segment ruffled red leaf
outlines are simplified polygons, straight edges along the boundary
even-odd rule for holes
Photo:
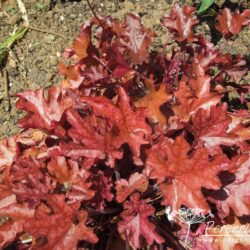
[[[76,178],[72,184],[70,188],[70,192],[67,195],[67,199],[69,199],[70,203],[75,202],[80,202],[92,199],[94,197],[95,193],[96,192],[91,189],[92,184],[90,181],[90,179],[92,175],[91,173],[85,170],[81,170],[81,172]]]
[[[193,7],[185,6],[181,7],[177,4],[175,4],[171,11],[171,14],[165,16],[163,21],[163,25],[167,27],[170,31],[175,33],[174,39],[179,42],[183,42],[186,41],[189,43],[193,42],[195,38],[194,39],[192,27],[198,23],[198,19],[197,18],[194,14],[195,12],[195,8]]]
[[[10,172],[10,178],[13,183],[12,191],[17,197],[18,201],[26,202],[30,207],[34,207],[39,204],[41,199],[42,199],[49,193],[53,191],[53,183],[50,177],[46,174],[42,174],[42,168],[45,166],[38,161],[31,158],[20,158],[18,162],[13,165]]]
[[[201,191],[201,186],[210,189],[218,189],[221,187],[221,183],[217,175],[221,171],[229,167],[229,163],[225,156],[219,155],[210,160],[207,150],[204,148],[199,148],[190,154],[190,146],[182,136],[179,136],[174,143],[167,139],[163,139],[150,150],[149,149],[145,172],[146,172],[150,179],[157,179],[164,198],[161,204],[170,205],[173,210],[179,209],[182,205],[208,210],[208,205]]]
[[[117,181],[116,182],[116,193],[117,191],[116,199],[119,203],[124,201],[129,195],[135,191],[143,192],[146,191],[146,190],[148,186],[148,181],[146,176],[142,174],[136,173],[135,173],[131,175],[128,181],[125,179],[121,179]]]
[[[231,79],[235,81],[236,82],[238,82],[247,72],[248,71],[246,66],[247,62],[246,61],[243,57],[242,55],[237,55],[236,57],[232,57],[232,55],[230,54],[218,54],[214,60],[214,64],[215,62],[221,70],[221,73],[216,76],[214,80],[215,80],[222,83],[223,85],[224,81],[224,78],[221,79],[221,76],[223,73]]]
[[[16,142],[16,138],[15,137],[11,137],[0,141],[0,171],[7,167],[10,167],[14,161],[18,156],[18,150],[19,152],[18,146]]]
[[[133,194],[130,199],[131,200],[124,203],[124,211],[121,213],[122,221],[118,223],[118,230],[120,234],[122,234],[124,239],[127,237],[129,241],[130,245],[133,249],[140,249],[143,245],[143,239],[145,239],[148,245],[152,245],[155,242],[159,244],[163,243],[164,239],[160,236],[158,234],[155,230],[155,225],[151,222],[150,222],[148,217],[154,214],[155,210],[153,206],[147,204],[145,200],[140,200],[139,194]]]
[[[15,240],[16,236],[24,232],[24,225],[27,220],[33,218],[34,216],[34,210],[29,208],[26,204],[21,205],[16,203],[15,199],[11,198],[10,197],[7,203],[6,201],[6,206],[2,206],[0,209],[0,216],[2,219],[0,227],[0,248],[2,249],[9,243],[10,243]],[[5,218],[5,222],[4,220],[3,218]]]
[[[64,200],[65,199],[64,195],[50,195],[46,200],[48,206],[41,204],[36,210],[34,219],[28,219],[24,226],[25,231],[34,237],[33,246],[34,249],[77,249],[77,244],[79,240],[84,240],[93,243],[97,243],[98,239],[91,229],[85,226],[85,224],[87,217],[87,213],[84,211],[78,212],[79,204],[74,203],[71,206],[66,204]],[[77,223],[73,222],[77,221]]]
[[[231,145],[236,144],[242,141],[242,139],[232,133],[229,133],[228,130],[232,121],[231,117],[227,113],[227,106],[225,103],[218,106],[212,106],[210,110],[206,110],[200,109],[196,114],[192,121],[193,121],[193,125],[191,129],[195,137],[197,143],[196,147],[202,146],[202,141],[204,144],[204,146],[211,150],[211,149],[216,150],[216,146],[221,145]]]
[[[224,201],[217,200],[213,200],[215,203],[221,215],[221,216],[225,217],[229,215],[231,208],[237,216],[242,216],[250,214],[250,159],[249,155],[244,155],[235,162],[235,169],[233,172],[236,177],[235,181],[228,185],[223,188],[228,196]]]
[[[209,110],[211,106],[217,105],[220,102],[221,96],[219,93],[213,92],[211,91],[210,78],[208,75],[205,75],[203,69],[198,64],[195,68],[200,74],[194,78],[189,80],[186,78],[184,78],[180,81],[179,88],[174,94],[178,99],[178,102],[173,105],[173,109],[176,115],[180,118],[185,121],[189,120],[190,116],[195,114],[200,108],[207,110]]]
[[[66,118],[72,127],[68,131],[69,136],[77,143],[81,143],[82,147],[87,149],[100,151],[100,156],[106,153],[107,159],[107,164],[113,167],[115,159],[119,159],[122,157],[122,153],[117,148],[112,145],[111,138],[111,128],[105,119],[93,116],[94,115],[86,115],[85,117],[81,117],[77,111],[72,109],[72,110],[67,111]]]
[[[33,91],[29,90],[22,93],[16,94],[19,99],[16,104],[17,109],[22,109],[28,112],[26,116],[19,121],[20,126],[26,128],[39,128],[49,130],[55,129],[58,125],[60,121],[65,110],[72,105],[72,100],[64,96],[60,87],[51,87],[48,91],[48,99],[45,95],[45,90],[42,89]]]
[[[221,32],[226,39],[227,39],[234,35],[234,34],[238,34],[242,29],[242,28],[250,23],[250,10],[244,10],[241,14],[238,9],[236,11],[232,13],[230,9],[226,8],[225,7],[222,11],[221,16],[220,14],[217,18],[218,22],[216,25],[216,29]]]
[[[153,33],[148,29],[144,28],[141,23],[140,18],[132,14],[128,14],[126,17],[124,24],[120,32],[121,34],[118,35],[119,39],[115,42],[120,46],[124,46],[127,50],[128,56],[130,60],[133,64],[142,64],[143,62],[147,62],[149,58],[149,48],[152,42]]]
[[[139,157],[140,155],[140,149],[141,145],[149,143],[149,139],[151,134],[151,130],[150,126],[146,123],[145,118],[145,114],[146,110],[141,108],[134,110],[130,103],[130,99],[124,89],[120,87],[118,90],[118,94],[120,98],[119,103],[119,108],[116,107],[112,102],[107,99],[103,97],[97,97],[93,98],[85,97],[81,98],[81,101],[88,103],[92,107],[93,111],[96,116],[100,116],[110,121],[113,125],[111,133],[111,143],[113,147],[119,149],[123,144],[128,143],[131,149],[134,156],[135,165],[136,164],[140,165],[142,162]]]
[[[76,177],[79,171],[79,168],[77,162],[74,161],[69,159],[70,160],[66,160],[65,157],[59,156],[51,159],[47,166],[49,172],[54,179],[58,182],[62,184],[67,184],[65,185],[72,183]]]

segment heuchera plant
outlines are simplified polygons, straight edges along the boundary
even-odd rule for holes
[[[171,33],[176,45],[165,44],[157,51],[150,49],[155,35],[152,31],[143,27],[139,17],[130,14],[122,21],[108,17],[100,17],[84,24],[78,37],[74,40],[72,48],[64,51],[69,64],[60,63],[59,70],[65,77],[61,84],[47,89],[29,90],[18,94],[17,108],[24,110],[26,114],[19,123],[23,129],[20,134],[1,141],[0,146],[0,249],[45,249],[49,250],[94,249],[191,249],[249,249],[248,242],[241,242],[236,236],[236,241],[225,241],[224,237],[211,236],[205,241],[201,241],[208,218],[218,226],[244,223],[243,218],[250,215],[250,117],[248,97],[249,84],[237,84],[247,72],[246,61],[241,55],[224,54],[200,34],[194,33],[193,27],[198,23],[194,8],[175,5],[171,13],[163,18],[162,23]],[[226,39],[240,32],[250,21],[250,10],[232,12],[225,8],[217,19],[216,27]],[[202,215],[203,219],[193,227],[186,223],[191,215],[197,218]],[[186,211],[193,211],[186,220],[183,212],[175,221],[176,211]],[[236,102],[233,106],[229,96],[233,91]]]

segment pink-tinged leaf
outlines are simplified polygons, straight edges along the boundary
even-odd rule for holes
[[[58,182],[62,184],[71,184],[75,179],[79,171],[79,167],[77,162],[69,159],[70,160],[66,160],[66,158],[62,156],[58,156],[51,159],[47,166],[48,170],[52,177],[54,179]]]
[[[160,236],[158,234],[155,230],[155,225],[151,222],[150,222],[148,217],[154,215],[155,210],[153,206],[147,204],[145,200],[140,200],[139,194],[133,194],[130,199],[131,200],[124,203],[124,210],[121,214],[122,220],[118,224],[118,230],[125,240],[126,236],[129,240],[130,246],[134,249],[141,249],[144,245],[142,242],[145,240],[148,245],[152,245],[155,242],[159,244],[163,243],[164,239]]]
[[[84,211],[78,212],[79,203],[75,203],[71,205],[66,204],[64,200],[64,195],[50,195],[46,200],[48,206],[42,203],[36,210],[34,218],[27,220],[24,226],[25,231],[29,233],[34,238],[33,247],[35,249],[51,249],[55,250],[68,249],[77,249],[77,244],[79,240],[84,240],[93,243],[97,243],[98,239],[91,229],[85,226],[85,224],[87,217],[87,213]],[[74,223],[76,220],[78,223]]]
[[[125,179],[121,179],[117,181],[116,182],[116,193],[117,191],[116,199],[119,203],[123,202],[127,197],[135,191],[143,192],[146,191],[146,190],[148,186],[148,181],[146,176],[142,174],[136,173],[135,173],[131,175],[128,181]]]
[[[195,49],[195,59],[198,63],[203,69],[207,69],[209,66],[214,64],[214,61],[217,56],[218,56],[219,52],[219,50],[216,50],[213,43],[211,43],[208,41],[202,36],[198,37],[197,46]]]
[[[82,102],[84,106],[86,102],[92,109],[94,114],[94,115],[98,117],[102,117],[115,124],[116,123],[121,119],[121,116],[119,108],[110,100],[107,98],[103,96],[98,96],[92,97],[84,96],[80,98],[81,103]],[[110,115],[111,113],[112,115],[112,116]]]
[[[95,65],[90,66],[90,67],[85,69],[82,73],[82,74],[84,78],[83,85],[86,86],[90,86],[95,84],[93,83],[99,82],[103,80],[103,81],[108,80],[108,73],[107,66],[104,66],[105,63],[97,65]]]
[[[215,202],[217,208],[222,216],[224,217],[228,216],[230,212],[230,207],[237,216],[250,215],[250,154],[247,155],[243,155],[242,158],[236,159],[235,166],[235,170],[232,172],[236,175],[236,180],[232,183],[228,185],[223,188],[228,195],[227,199],[222,201],[218,200],[211,200]]]
[[[208,151],[204,148],[200,148],[189,154],[190,150],[190,146],[182,136],[178,136],[174,143],[164,138],[149,150],[147,159],[145,172],[149,177],[151,179],[157,179],[160,186],[160,189],[163,194],[163,199],[162,204],[171,206],[172,210],[179,209],[182,205],[208,210],[208,206],[206,200],[201,191],[201,186],[210,189],[218,189],[221,187],[221,183],[218,177],[219,172],[226,169],[230,166],[229,162],[225,156],[221,155],[215,156],[211,161],[209,158]]]
[[[220,81],[219,76],[223,73],[225,74],[233,80],[233,81],[238,82],[247,72],[248,71],[246,66],[247,62],[246,61],[243,57],[242,55],[237,55],[236,57],[232,57],[232,55],[230,54],[218,54],[214,60],[214,61],[218,66],[221,70],[221,72],[215,79],[215,80]],[[223,85],[224,80],[222,80],[221,82]]]
[[[178,102],[173,107],[175,113],[181,120],[188,121],[191,115],[195,115],[196,112],[200,109],[209,110],[211,106],[217,105],[221,99],[221,95],[217,93],[210,90],[211,86],[210,85],[210,77],[206,75],[202,75],[204,76],[199,76],[194,79],[188,80],[184,78],[180,81],[179,88],[174,94],[178,98]]]
[[[10,194],[10,195],[0,200],[0,209],[1,209],[10,205],[17,202],[16,199],[16,195],[12,194]]]
[[[62,142],[58,145],[60,146],[55,146],[51,148],[42,154],[40,157],[47,158],[53,156],[51,157],[60,156],[66,156],[74,160],[84,159],[84,163],[83,167],[88,170],[96,161],[101,159],[105,159],[105,153],[100,150],[96,149],[86,149],[86,147],[80,144],[74,143],[72,142],[68,143]]]
[[[26,220],[33,218],[34,214],[34,210],[29,208],[29,207],[24,204],[22,205],[18,204],[15,202],[10,202],[12,203],[7,206],[3,207],[0,210],[0,217],[2,218],[6,218],[5,222],[1,223],[0,228],[0,248],[3,249],[7,244],[13,242],[16,237],[19,234],[23,233],[24,231],[23,227]]]
[[[227,132],[229,133],[236,134],[242,140],[246,140],[244,141],[250,140],[250,121],[249,116],[250,118],[250,112],[246,110],[240,110],[238,111],[234,111],[233,113],[229,113],[230,118],[231,116],[232,121],[230,124],[230,125]]]
[[[77,215],[78,224],[77,225],[73,224],[60,242],[53,249],[57,250],[66,249],[77,249],[77,244],[79,240],[83,241],[81,240],[87,241],[93,244],[97,243],[98,242],[98,238],[93,232],[93,230],[88,227],[85,226],[85,225],[87,218],[87,212],[83,211],[79,211]]]
[[[0,170],[2,170],[11,166],[15,159],[17,158],[19,149],[18,150],[18,146],[16,142],[16,138],[15,137],[11,137],[0,141]]]
[[[13,193],[17,195],[17,200],[28,203],[30,207],[34,207],[40,203],[40,200],[44,198],[48,193],[53,191],[53,183],[51,179],[48,175],[42,173],[41,169],[44,165],[37,161],[31,158],[20,158],[12,167],[10,173],[10,178],[12,181],[13,185],[12,189]]]
[[[18,109],[22,109],[28,112],[26,116],[19,121],[20,126],[26,128],[39,128],[49,130],[55,129],[58,125],[60,121],[65,110],[71,106],[72,106],[72,102],[71,98],[64,96],[60,87],[55,86],[48,89],[48,98],[45,97],[45,91],[42,89],[33,91],[29,90],[22,93],[16,94],[19,99],[16,104]]]
[[[218,106],[212,106],[210,110],[206,110],[200,109],[192,120],[193,122],[191,129],[195,137],[197,143],[196,147],[200,147],[204,142],[204,146],[210,149],[216,149],[215,147],[219,145],[230,145],[236,144],[242,141],[243,139],[231,133],[228,133],[228,129],[230,125],[232,120],[227,111],[227,107],[226,102]]]
[[[234,35],[234,34],[238,34],[243,28],[243,27],[248,25],[250,22],[250,10],[244,10],[241,14],[238,9],[236,11],[232,13],[230,9],[226,8],[225,7],[222,11],[221,16],[220,14],[217,18],[218,22],[216,25],[216,29],[221,32],[226,39],[227,39]]]
[[[82,169],[84,170],[81,170],[81,174],[78,175],[72,184],[70,188],[70,192],[66,195],[69,200],[70,203],[78,201],[80,202],[92,199],[94,197],[95,193],[96,192],[91,189],[92,183],[90,182],[91,174],[91,173],[86,170]]]
[[[153,33],[148,29],[144,28],[141,23],[140,18],[132,14],[128,14],[126,17],[123,27],[121,31],[120,30],[121,34],[118,34],[118,38],[116,42],[119,46],[123,46],[126,48],[130,61],[134,64],[142,64],[143,62],[147,62],[149,58],[149,48],[152,42]]]
[[[194,15],[195,9],[194,7],[190,7],[186,6],[181,7],[177,4],[175,4],[171,11],[171,14],[165,16],[163,21],[163,25],[167,27],[169,31],[174,32],[175,34],[174,39],[179,42],[183,42],[186,41],[189,43],[193,42],[195,39],[193,35],[193,26],[197,24],[198,20],[196,16]]]

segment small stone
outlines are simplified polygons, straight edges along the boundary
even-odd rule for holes
[[[128,1],[124,2],[124,5],[125,9],[130,10],[134,9],[134,5],[131,1]]]
[[[53,66],[57,65],[57,58],[54,56],[50,56],[49,60],[50,58],[50,65]]]
[[[9,66],[14,69],[17,67],[15,60],[10,56],[8,58],[8,66]]]

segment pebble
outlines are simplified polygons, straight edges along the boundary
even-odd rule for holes
[[[50,56],[50,65],[53,66],[57,65],[58,61],[57,63],[57,58],[54,56]]]
[[[131,1],[127,1],[125,2],[124,3],[124,7],[129,10],[132,9],[134,9],[134,3],[130,2]]]

